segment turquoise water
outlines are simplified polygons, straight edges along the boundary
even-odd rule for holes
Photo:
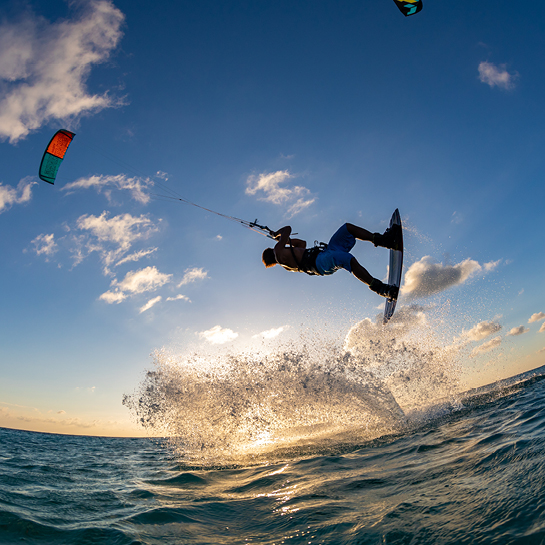
[[[360,544],[449,544],[453,543],[534,544],[545,543],[545,367],[532,372],[461,396],[456,405],[440,406],[424,415],[413,413],[400,430],[376,436],[357,442],[355,434],[309,434],[281,447],[257,448],[264,443],[256,441],[255,453],[246,449],[237,461],[232,452],[223,464],[217,447],[202,446],[200,458],[184,451],[184,441],[64,436],[0,429],[0,543],[61,544]]]

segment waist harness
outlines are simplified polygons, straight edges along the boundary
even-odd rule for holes
[[[305,273],[309,275],[313,275],[324,276],[316,269],[316,259],[319,254],[327,248],[326,244],[322,243],[304,251],[301,261],[296,258],[295,253],[290,242],[290,247],[292,255],[298,267],[298,270]]]

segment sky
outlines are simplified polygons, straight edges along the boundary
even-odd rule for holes
[[[451,3],[425,0],[421,13],[405,19],[392,1],[163,1],[156,7],[139,0],[3,1],[0,8],[0,237],[2,301],[0,308],[0,426],[49,432],[97,435],[142,435],[121,400],[137,387],[157,350],[211,355],[277,349],[317,336],[343,338],[355,324],[375,322],[385,302],[344,270],[324,279],[262,266],[260,253],[272,241],[228,219],[168,197],[179,197],[219,213],[265,224],[274,229],[290,224],[302,239],[325,241],[346,221],[382,233],[393,211],[399,207],[405,230],[404,276],[398,308],[399,320],[416,313],[446,342],[463,349],[462,369],[468,388],[545,365],[545,298],[543,238],[545,113],[542,105],[545,86],[545,5],[486,0]],[[53,186],[38,180],[38,166],[49,139],[61,127],[76,133]],[[360,241],[352,252],[374,277],[386,279],[389,252]]]

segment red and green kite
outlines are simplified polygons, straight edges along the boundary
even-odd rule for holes
[[[52,138],[44,154],[40,165],[39,174],[40,179],[51,184],[54,184],[58,169],[71,142],[75,135],[74,133],[66,130],[58,130]]]

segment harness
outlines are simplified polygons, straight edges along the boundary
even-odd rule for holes
[[[311,275],[324,276],[316,269],[316,259],[319,254],[327,248],[327,244],[315,242],[315,246],[309,249],[305,249],[301,261],[298,260],[296,256],[290,240],[290,249],[299,271]]]

